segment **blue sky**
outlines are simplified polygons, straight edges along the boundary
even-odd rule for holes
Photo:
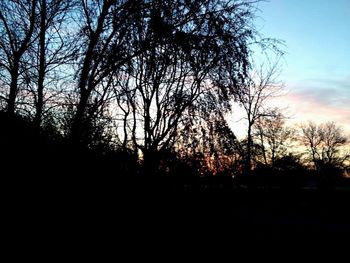
[[[258,7],[261,11],[257,13],[256,24],[259,31],[266,37],[271,37],[284,40],[287,45],[283,48],[286,52],[280,79],[285,83],[288,93],[285,97],[280,99],[283,104],[288,104],[293,117],[293,123],[309,120],[320,122],[332,120],[343,126],[346,131],[350,133],[350,0],[270,0],[268,1],[260,2]]]

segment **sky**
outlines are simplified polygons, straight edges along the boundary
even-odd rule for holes
[[[317,123],[332,121],[343,127],[346,133],[350,135],[350,0],[267,0],[259,3],[258,7],[260,11],[257,13],[256,24],[257,28],[264,36],[283,40],[286,44],[282,48],[285,52],[280,78],[286,86],[286,95],[277,99],[278,103],[286,107],[291,123],[299,123],[311,120]]]

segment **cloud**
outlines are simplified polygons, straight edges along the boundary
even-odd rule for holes
[[[293,116],[293,122],[301,122],[309,120],[312,120],[316,122],[334,121],[345,129],[350,134],[350,76],[349,80],[345,79],[340,80],[324,79],[310,80],[306,81],[302,84],[296,85],[288,85],[290,91],[282,98],[280,98],[280,104],[288,105],[289,110]]]
[[[349,105],[350,97],[350,75],[341,79],[307,79],[300,83],[296,85],[292,86],[293,91],[296,92],[305,97],[305,100],[314,100],[323,104],[331,106],[331,105],[342,106]]]
[[[344,80],[319,79],[309,80],[305,81],[301,84],[286,83],[287,91],[285,95],[272,99],[269,106],[274,107],[276,106],[282,109],[285,115],[289,117],[287,122],[291,125],[298,124],[309,121],[310,120],[316,123],[321,123],[331,121],[335,122],[344,129],[345,133],[350,135],[350,75],[349,80],[343,79]],[[231,127],[235,133],[239,138],[243,138],[246,134],[246,123],[243,119],[245,115],[242,109],[241,110],[237,104],[234,109],[233,114],[227,117]]]
[[[345,90],[349,91],[350,89],[350,76],[348,76],[343,79],[325,79],[327,78],[321,79],[323,78],[317,79],[307,79],[306,81],[314,83],[316,83],[321,86],[324,86],[333,87],[337,89]]]

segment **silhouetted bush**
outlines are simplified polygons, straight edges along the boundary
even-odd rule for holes
[[[34,181],[39,184],[50,181],[58,184],[77,184],[92,178],[97,181],[101,178],[107,178],[111,181],[117,181],[118,177],[134,176],[139,168],[137,157],[132,153],[106,143],[96,143],[92,147],[72,145],[70,139],[65,137],[52,125],[47,125],[42,128],[38,128],[32,120],[17,115],[11,116],[4,112],[0,112],[0,156],[2,164],[2,174],[10,179],[16,177]]]

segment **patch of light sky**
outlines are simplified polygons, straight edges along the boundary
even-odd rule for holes
[[[259,12],[257,12],[256,27],[263,36],[283,40],[286,44],[281,48],[286,52],[281,65],[282,69],[279,79],[286,85],[286,95],[274,100],[273,104],[288,107],[287,113],[291,118],[290,123],[299,123],[311,120],[317,123],[328,121],[335,121],[350,134],[350,0],[270,0],[258,3]],[[244,124],[239,122],[240,109],[236,109],[235,119],[232,125],[234,132],[243,134]]]

